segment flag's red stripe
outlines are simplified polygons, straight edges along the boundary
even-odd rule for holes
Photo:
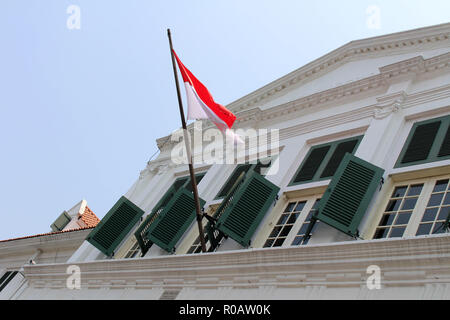
[[[215,102],[212,96],[206,87],[185,67],[180,60],[174,50],[173,51],[182,75],[183,81],[188,83],[192,86],[199,97],[204,103],[206,105],[220,118],[231,128],[233,124],[236,119],[235,115],[223,106]]]

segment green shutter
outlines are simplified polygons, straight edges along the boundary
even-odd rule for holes
[[[250,169],[252,165],[250,164],[239,164],[235,169],[224,185],[221,190],[218,194],[216,198],[222,198],[226,196],[229,192],[241,174],[242,172],[246,172]]]
[[[423,160],[427,159],[429,155],[434,141],[438,131],[441,124],[440,121],[433,122],[419,125],[415,128],[413,135],[403,156],[401,162],[402,164],[414,162]]]
[[[328,179],[333,176],[346,153],[350,153],[353,154],[356,150],[363,137],[364,136],[357,136],[327,143],[311,147],[307,155],[301,164],[289,185],[293,185],[316,181]]]
[[[220,216],[216,225],[216,228],[245,247],[249,247],[250,240],[259,224],[269,208],[276,198],[279,188],[257,173],[253,171],[248,172],[243,183],[242,182],[234,193],[230,203],[229,203],[224,211]]]
[[[336,148],[321,175],[320,178],[332,177],[335,173],[346,153],[353,153],[357,144],[358,144],[359,140],[348,140],[350,141],[345,141],[338,144]]]
[[[128,199],[122,196],[88,236],[86,240],[88,241],[107,256],[111,255],[115,249],[138,221],[144,212],[143,210],[138,207]]]
[[[441,117],[418,122],[414,124],[397,161],[395,167],[401,167],[420,164],[447,159],[450,159],[450,116]]]
[[[298,173],[295,177],[293,182],[296,183],[312,180],[324,159],[330,148],[330,144],[322,147],[312,148],[306,158],[303,162],[300,167],[301,168]]]
[[[442,157],[449,156],[450,154],[450,125],[448,125],[447,128],[447,130],[444,138],[439,150],[438,157]]]
[[[380,183],[384,170],[369,163],[348,153],[347,153],[338,168],[319,204],[317,214],[314,216],[319,220],[349,235],[354,236],[358,236],[358,226],[376,190]]]
[[[66,225],[70,222],[72,218],[70,216],[65,210],[52,224],[50,227],[54,232],[63,230]]]
[[[184,188],[181,188],[170,200],[168,203],[155,218],[153,222],[150,224],[144,237],[148,240],[169,252],[174,252],[176,244],[195,218],[196,214],[195,204],[193,194]],[[202,207],[206,202],[200,198],[200,203]]]

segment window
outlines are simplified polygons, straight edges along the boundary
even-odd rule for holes
[[[395,188],[390,198],[374,236],[375,239],[384,238],[402,237],[405,231],[421,192],[423,188],[423,184],[414,184],[410,185],[403,185]]]
[[[135,242],[132,246],[128,251],[124,257],[125,258],[133,258],[140,253],[140,247],[138,242]]]
[[[304,243],[303,240],[306,235],[306,232],[311,222],[311,218],[315,211],[317,210],[319,202],[320,202],[320,198],[315,201],[315,202],[301,226],[292,243],[292,245],[294,245],[307,244],[308,240],[307,239]],[[320,221],[317,220],[311,231],[311,234],[317,226]]]
[[[217,195],[216,199],[224,198],[229,192],[242,173],[246,173],[252,169],[258,173],[264,176],[264,171],[263,169],[271,167],[271,159],[266,159],[264,160],[258,160],[258,162],[254,164],[240,164],[235,168],[233,172]]]
[[[7,271],[7,272],[3,274],[3,275],[0,279],[0,292],[6,287],[13,278],[17,275],[18,271]]]
[[[290,185],[294,185],[309,182],[328,179],[333,176],[340,164],[346,153],[350,153],[353,154],[356,150],[363,136],[359,136],[311,147],[307,155],[301,164],[290,184]]]
[[[194,242],[189,249],[187,253],[189,254],[194,253],[198,253],[202,252],[202,250],[199,236],[198,235]],[[205,232],[204,233],[205,235]]]
[[[286,207],[272,231],[269,236],[263,247],[277,247],[282,245],[294,225],[295,222],[305,206],[306,201],[300,201],[298,202],[290,202]]]
[[[285,204],[283,211],[274,216],[269,223],[271,227],[270,229],[266,229],[266,234],[263,242],[260,242],[263,247],[285,247],[300,244],[311,219],[312,215],[317,208],[321,195],[319,194],[313,195],[296,199],[292,199]]]
[[[382,214],[373,236],[374,239],[427,235],[446,232],[450,211],[450,188],[449,186],[450,176],[441,176],[424,179],[413,180],[409,182],[398,183],[394,186],[393,191],[386,203]]]
[[[445,232],[444,225],[446,219],[448,219],[450,211],[450,200],[449,179],[436,181],[420,223],[416,233],[416,235],[424,235],[440,233]]]
[[[400,167],[436,161],[442,160],[450,158],[450,116],[442,117],[415,123],[412,128],[407,139],[398,159],[395,167]]]

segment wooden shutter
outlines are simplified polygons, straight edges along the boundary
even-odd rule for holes
[[[70,216],[65,210],[56,220],[52,223],[51,228],[54,232],[63,230],[66,225],[70,222],[72,218]]]
[[[88,241],[107,256],[111,255],[115,249],[121,242],[128,233],[139,220],[142,215],[143,215],[144,211],[138,207],[128,199],[122,196],[88,236],[86,240]]]
[[[361,140],[357,139],[345,141],[338,144],[326,166],[321,175],[320,178],[332,177],[335,173],[346,153],[353,153],[357,144]]]
[[[263,177],[254,171],[248,172],[244,182],[238,187],[233,196],[232,202],[229,204],[219,218],[217,223],[216,228],[245,247],[249,247],[250,240],[259,224],[269,208],[276,198],[279,188]]]
[[[251,168],[251,164],[242,164],[238,166],[237,166],[230,177],[220,191],[216,198],[222,198],[226,196],[230,191],[234,184],[237,180],[241,174],[242,172],[246,172]]]
[[[195,218],[196,216],[195,203],[193,194],[184,188],[181,188],[155,218],[153,222],[150,224],[144,237],[161,248],[171,253],[175,251],[175,245]],[[205,204],[204,200],[200,199],[201,207]]]
[[[189,191],[193,189],[190,181],[190,177],[187,176],[182,178],[177,179],[158,202],[150,213],[143,222],[137,229],[135,233],[136,238],[141,250],[142,255],[143,257],[153,244],[153,242],[149,240],[147,236],[148,230],[151,224],[152,224],[169,202],[176,194],[179,189],[184,188]],[[202,180],[206,173],[206,172],[195,175],[197,184]]]
[[[316,218],[341,231],[349,235],[354,236],[358,236],[358,226],[376,190],[380,183],[384,170],[369,163],[348,153],[347,153],[341,163],[330,183],[324,195],[319,202]]]
[[[442,157],[449,156],[450,154],[450,125],[448,125],[447,128],[447,130],[442,143],[439,150],[438,157]]]
[[[312,148],[307,157],[303,162],[300,167],[300,169],[292,182],[295,183],[312,180],[323,161],[328,152],[330,148],[330,145],[320,147]]]
[[[438,132],[439,128],[441,124],[441,121],[432,122],[423,124],[416,126],[413,134],[409,141],[407,148],[403,155],[401,162],[403,164],[410,163],[427,159],[429,155],[434,141]]]

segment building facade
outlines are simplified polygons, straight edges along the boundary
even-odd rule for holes
[[[203,221],[208,253],[201,253],[189,175],[186,165],[173,163],[173,150],[177,143],[168,136],[157,140],[160,155],[148,164],[128,191],[111,209],[67,260],[25,265],[23,269],[24,282],[12,299],[371,299],[450,299],[450,236],[448,232],[450,201],[450,23],[351,42],[228,105],[229,109],[238,116],[235,126],[242,129],[260,129],[256,141],[267,139],[266,131],[276,136],[276,143],[268,145],[262,157],[259,150],[247,148],[245,156],[237,164],[195,163],[195,169],[201,203],[207,216]],[[195,141],[198,121],[189,128]],[[205,148],[195,148],[194,157],[203,155]],[[202,129],[212,128],[212,123],[202,122]],[[71,274],[71,266],[75,266],[79,272]]]

